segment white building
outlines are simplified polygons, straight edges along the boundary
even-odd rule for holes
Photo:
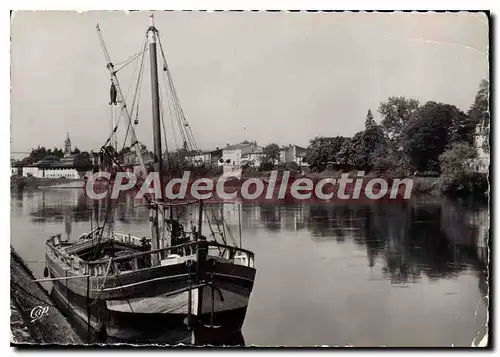
[[[485,127],[484,122],[476,128],[475,140],[474,145],[476,149],[477,153],[477,158],[475,164],[474,170],[478,172],[484,173],[488,173],[489,169],[490,161],[490,152],[484,150],[484,145],[485,141],[489,140],[489,127]]]
[[[82,178],[88,173],[84,171],[80,172],[73,168],[46,168],[42,169],[35,166],[27,166],[21,168],[22,176],[26,177],[29,176],[40,178],[59,178],[64,177],[70,179],[77,179]],[[19,168],[12,168],[17,170]]]
[[[295,145],[289,145],[281,148],[280,151],[279,163],[287,163],[296,162],[299,166],[308,165],[305,161],[305,157],[308,149]]]
[[[257,153],[249,153],[241,156],[241,165],[249,165],[255,167],[259,167],[259,166],[262,162],[264,159],[265,155],[262,151]]]
[[[224,163],[224,172],[230,172],[237,171],[241,170],[243,164],[252,158],[256,160],[263,151],[263,148],[256,144],[256,142],[249,143],[242,143],[234,145],[229,145],[222,150],[222,159]],[[254,153],[254,156],[250,155]]]
[[[193,165],[198,166],[207,165],[211,164],[211,152],[209,151],[206,151],[193,155],[191,158]]]
[[[50,169],[43,169],[46,178],[59,178],[63,177],[69,179],[76,179],[83,178],[84,175],[85,177],[85,172],[82,172],[82,177],[80,177],[79,173],[76,169],[72,168],[52,168]]]
[[[37,168],[39,167],[33,166],[27,166],[21,168],[21,174],[26,177],[29,176],[37,177],[41,178],[44,177],[44,170]]]

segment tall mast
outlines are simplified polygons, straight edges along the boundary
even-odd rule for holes
[[[149,49],[150,57],[151,85],[153,116],[153,129],[154,151],[154,171],[160,174],[160,181],[162,184],[162,170],[163,166],[162,159],[161,130],[159,99],[158,71],[157,60],[156,37],[157,30],[154,25],[154,18],[152,14],[150,16],[150,26],[148,30]]]
[[[156,39],[157,31],[154,25],[154,18],[152,13],[150,16],[150,26],[148,30],[148,36],[150,60],[151,82],[153,128],[154,156],[154,171],[159,175],[159,179],[161,195],[163,195],[163,168],[162,155],[161,134],[161,130],[159,100],[158,70],[157,61],[157,56]],[[152,250],[160,248],[160,240],[163,224],[163,216],[161,210],[162,208],[156,205],[152,208],[153,227],[152,228]],[[153,264],[158,264],[159,257],[153,257]],[[158,201],[162,201],[162,197],[156,198]]]
[[[126,105],[124,97],[113,65],[109,54],[106,47],[99,25],[97,24],[96,28],[107,65],[106,67],[110,74],[111,78],[111,82],[115,87],[117,91],[117,102],[120,102],[124,113],[131,131],[130,140],[130,144],[131,148],[135,148],[139,162],[141,170],[144,174],[147,174],[146,168],[144,162],[141,151],[140,144],[137,139],[134,128],[132,124],[132,120],[131,115]]]
[[[114,131],[115,125],[116,127],[115,110],[115,104],[111,103],[110,106],[110,114],[111,118],[110,123],[110,138],[111,138],[110,142],[115,152],[118,152],[117,136],[115,132]]]

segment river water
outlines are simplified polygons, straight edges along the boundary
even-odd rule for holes
[[[408,202],[362,205],[294,205],[234,204],[217,207],[217,213],[223,210],[233,238],[239,242],[238,220],[241,220],[243,247],[256,253],[257,275],[242,333],[246,345],[279,346],[353,345],[358,346],[470,346],[475,337],[484,335],[487,318],[487,296],[488,232],[489,222],[487,206],[483,203],[460,202],[419,196]],[[48,189],[44,191],[13,193],[11,197],[11,244],[26,261],[37,277],[43,277],[45,241],[49,236],[60,233],[71,240],[95,227],[99,218],[95,206],[80,189]],[[149,235],[148,213],[145,207],[135,208],[133,198],[128,196],[119,201],[112,214],[114,229],[140,236]],[[188,221],[190,212],[185,212]]]

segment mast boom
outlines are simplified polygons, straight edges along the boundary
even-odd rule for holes
[[[145,175],[147,172],[142,155],[140,144],[137,139],[134,127],[133,128],[131,115],[126,105],[124,96],[122,91],[112,63],[103,38],[99,25],[97,25],[96,28],[107,65],[106,66],[109,72],[111,77],[111,81],[115,86],[117,90],[118,98],[126,117],[129,126],[131,130],[131,142],[130,146],[135,148],[139,162],[141,170]]]

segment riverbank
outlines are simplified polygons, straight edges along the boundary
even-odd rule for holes
[[[35,277],[18,254],[17,254],[11,246],[10,265],[10,272],[11,280],[10,289],[11,323],[11,344],[15,346],[22,346],[28,344],[52,344],[65,345],[82,344],[81,340],[62,313],[58,310],[48,294],[39,283],[33,283]]]
[[[56,178],[49,178],[27,177],[17,175],[15,176],[11,176],[11,190],[21,190],[26,189],[33,190],[40,189],[46,187],[72,188],[76,188],[83,187],[84,183],[84,180],[78,179]]]
[[[413,181],[412,193],[417,194],[423,194],[436,196],[440,196],[443,194],[440,190],[440,176],[434,177],[411,176],[407,177]],[[321,172],[311,172],[305,173],[295,172],[291,172],[291,177],[299,178],[300,177],[308,178],[314,180],[320,180],[326,178],[331,178],[340,179],[343,172],[332,170],[325,170]],[[251,172],[248,177],[246,172],[242,174],[244,178],[252,177],[253,178],[269,178],[270,174],[270,170],[265,172]],[[377,175],[369,173],[362,177],[366,179],[383,178],[391,182],[397,178],[390,175]],[[354,179],[357,178],[356,172],[351,172],[348,176]]]
[[[446,185],[443,186],[443,179],[438,176],[411,176],[406,178],[413,180],[412,195],[430,195],[438,197],[449,196],[472,197],[480,197],[487,196],[489,190],[474,182],[469,183],[462,189],[459,188],[454,190],[446,189]],[[18,192],[24,190],[35,191],[41,189],[84,189],[86,180],[81,179],[53,178],[22,177],[24,176],[11,176],[11,191]],[[225,186],[230,190],[229,193],[240,188],[247,179],[259,179],[268,184],[273,171],[243,171],[240,178],[232,178],[226,179]],[[290,182],[300,178],[307,178],[317,182],[326,178],[340,179],[342,171],[326,170],[322,172],[303,172],[290,170],[289,175]],[[383,174],[377,175],[372,173],[368,173],[362,177],[365,180],[380,178],[386,179],[391,184],[396,177],[389,174]],[[106,180],[96,182],[94,187],[99,193],[101,189],[109,187]],[[283,170],[276,170],[278,184],[283,176]],[[349,177],[353,179],[357,179],[357,172],[353,171],[349,173]],[[219,174],[214,176],[202,176],[206,178],[217,180],[220,178]],[[194,175],[193,180],[200,177]]]

